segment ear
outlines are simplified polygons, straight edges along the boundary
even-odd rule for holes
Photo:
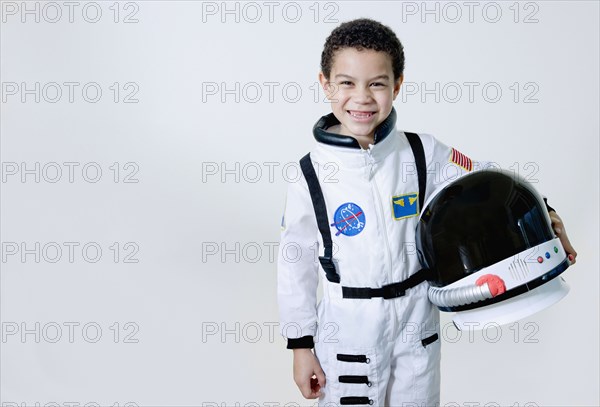
[[[393,93],[393,99],[394,101],[399,93],[401,85],[403,82],[403,75],[401,75],[394,84]]]
[[[331,99],[335,93],[334,85],[327,79],[322,71],[320,71],[318,77],[318,79],[325,93],[328,100],[332,100]]]

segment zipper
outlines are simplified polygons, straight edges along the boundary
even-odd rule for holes
[[[373,173],[373,169],[375,160],[370,152],[373,145],[369,145],[369,147],[366,151],[368,157],[369,171],[369,180],[372,184],[374,189],[377,202],[379,209],[379,218],[380,224],[383,229],[383,238],[385,246],[389,284],[393,283],[392,261],[389,240],[381,197],[377,183]],[[395,335],[397,315],[395,305],[392,301],[390,305],[393,310],[392,334]]]
[[[369,381],[368,376],[352,375],[341,375],[338,379],[339,383],[356,384],[366,384],[368,388],[369,387],[372,387],[372,382]]]
[[[366,355],[361,355],[341,354],[337,354],[337,360],[345,362],[362,363],[370,364],[370,359],[369,357],[368,359]]]
[[[340,405],[373,405],[373,400],[366,397],[347,396],[345,397],[341,397],[340,400]]]
[[[369,161],[369,181],[371,182],[374,189],[378,207],[379,209],[379,220],[381,225],[383,229],[383,236],[385,247],[387,263],[388,275],[389,279],[388,283],[393,283],[392,269],[391,252],[389,244],[389,240],[387,230],[385,223],[384,212],[380,194],[376,179],[373,177],[373,173],[374,159],[371,153],[371,149],[366,150]]]

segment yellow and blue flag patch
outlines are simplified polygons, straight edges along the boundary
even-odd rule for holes
[[[419,211],[418,204],[418,193],[410,193],[406,194],[397,196],[393,196],[392,199],[393,216],[395,220],[398,220],[418,215]]]

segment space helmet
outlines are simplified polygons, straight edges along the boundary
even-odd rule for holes
[[[441,189],[426,203],[416,230],[417,251],[422,267],[428,270],[429,298],[441,311],[456,312],[452,320],[458,329],[485,329],[491,323],[502,325],[527,317],[556,303],[568,293],[569,288],[560,275],[571,263],[562,245],[552,230],[550,218],[544,201],[538,192],[523,178],[508,171],[493,169],[469,173]]]

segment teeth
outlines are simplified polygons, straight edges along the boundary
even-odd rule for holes
[[[354,112],[350,111],[350,114],[354,117],[360,118],[364,118],[369,117],[373,115],[373,113],[362,113]]]

